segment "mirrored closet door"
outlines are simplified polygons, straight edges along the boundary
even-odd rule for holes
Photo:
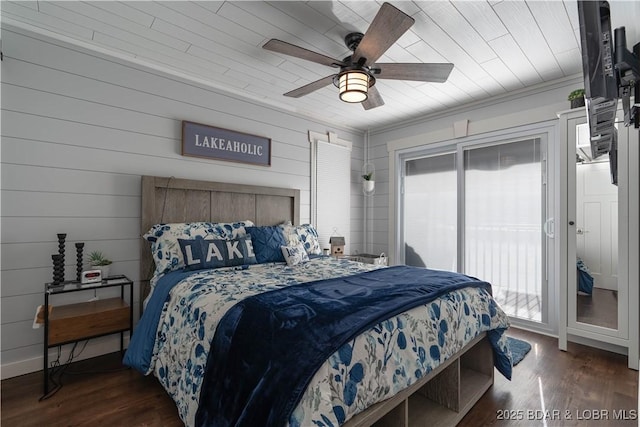
[[[599,153],[595,150],[590,141],[588,124],[584,112],[571,112],[566,119],[566,236],[566,330],[561,332],[560,347],[566,349],[566,339],[574,341],[579,337],[598,342],[608,343],[629,354],[629,366],[638,368],[638,191],[638,133],[636,129],[624,127],[622,123],[617,123],[617,137],[609,150]]]
[[[628,145],[623,143],[618,148],[598,156],[591,148],[588,123],[579,119],[572,121],[571,131],[574,150],[570,183],[574,197],[569,199],[569,246],[571,256],[575,253],[576,269],[568,269],[570,282],[575,286],[575,291],[569,294],[569,312],[572,326],[580,326],[596,333],[628,338],[628,318],[623,301],[628,301],[628,279],[627,275],[628,251],[623,250],[628,244],[626,240],[628,233],[625,218],[624,200],[619,195],[626,191],[627,173],[625,161],[618,166],[616,155],[626,158]]]

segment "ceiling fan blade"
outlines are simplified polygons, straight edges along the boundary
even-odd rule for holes
[[[366,58],[365,65],[371,65],[409,29],[415,21],[414,19],[390,4],[385,2],[378,12],[355,51],[353,57],[353,62],[357,62],[362,58]]]
[[[374,65],[380,69],[380,73],[375,75],[376,79],[412,80],[417,81],[445,83],[455,65],[448,63],[383,63]]]
[[[369,110],[384,105],[384,101],[375,86],[371,86],[368,91],[368,98],[361,103],[365,110]]]
[[[330,75],[301,87],[293,90],[284,94],[284,96],[298,98],[311,93],[328,85],[333,83],[333,79],[335,75]]]
[[[331,67],[340,67],[344,63],[338,60],[296,45],[291,44],[277,39],[272,39],[263,45],[264,49],[292,56]]]

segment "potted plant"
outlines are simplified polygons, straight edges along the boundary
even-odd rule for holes
[[[585,101],[584,97],[585,93],[584,89],[575,89],[577,90],[573,90],[568,96],[568,99],[571,103],[571,108],[577,108],[582,107],[585,105]]]
[[[363,182],[363,189],[365,193],[370,193],[374,190],[375,186],[375,182],[373,178],[373,172],[368,172],[370,173],[363,174],[362,177],[364,181]]]
[[[90,264],[93,269],[101,270],[102,276],[103,279],[109,276],[109,271],[112,261],[105,257],[101,251],[92,251],[88,256],[88,260]]]

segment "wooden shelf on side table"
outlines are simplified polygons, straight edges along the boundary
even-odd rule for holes
[[[121,298],[111,298],[102,300],[65,305],[55,306],[49,319],[49,346],[58,345],[92,337],[128,330],[130,326],[129,311],[129,305]]]

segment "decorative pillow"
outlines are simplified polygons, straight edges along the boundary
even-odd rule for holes
[[[210,222],[176,223],[156,224],[142,237],[151,243],[151,250],[156,267],[154,275],[157,275],[184,268],[185,264],[183,256],[178,239],[192,239],[199,236],[205,239],[231,239],[246,235],[245,227],[254,225],[252,221],[247,220],[233,223],[214,223]]]
[[[198,236],[194,239],[178,239],[185,262],[186,269],[193,270],[206,269],[251,264],[255,264],[256,260],[250,234],[236,239],[218,239],[208,240]]]
[[[295,226],[296,232],[308,255],[321,255],[322,253],[318,238],[317,230],[310,224],[304,224],[296,227]]]
[[[296,231],[296,227],[292,225],[291,221],[287,221],[278,225],[282,230],[285,240],[288,246],[295,246],[301,243],[300,239]]]
[[[238,237],[244,236],[247,234],[246,227],[254,226],[253,222],[249,220],[240,221],[229,223],[214,223],[214,230],[219,233],[223,235],[225,239],[234,239]]]
[[[281,250],[286,261],[287,265],[291,266],[308,261],[309,261],[309,257],[304,247],[300,242],[295,246],[282,246]]]
[[[286,246],[285,239],[282,230],[279,226],[264,226],[260,227],[246,227],[247,234],[251,235],[254,250],[257,262],[259,263],[274,262],[285,262],[285,260],[281,250],[281,246]]]

